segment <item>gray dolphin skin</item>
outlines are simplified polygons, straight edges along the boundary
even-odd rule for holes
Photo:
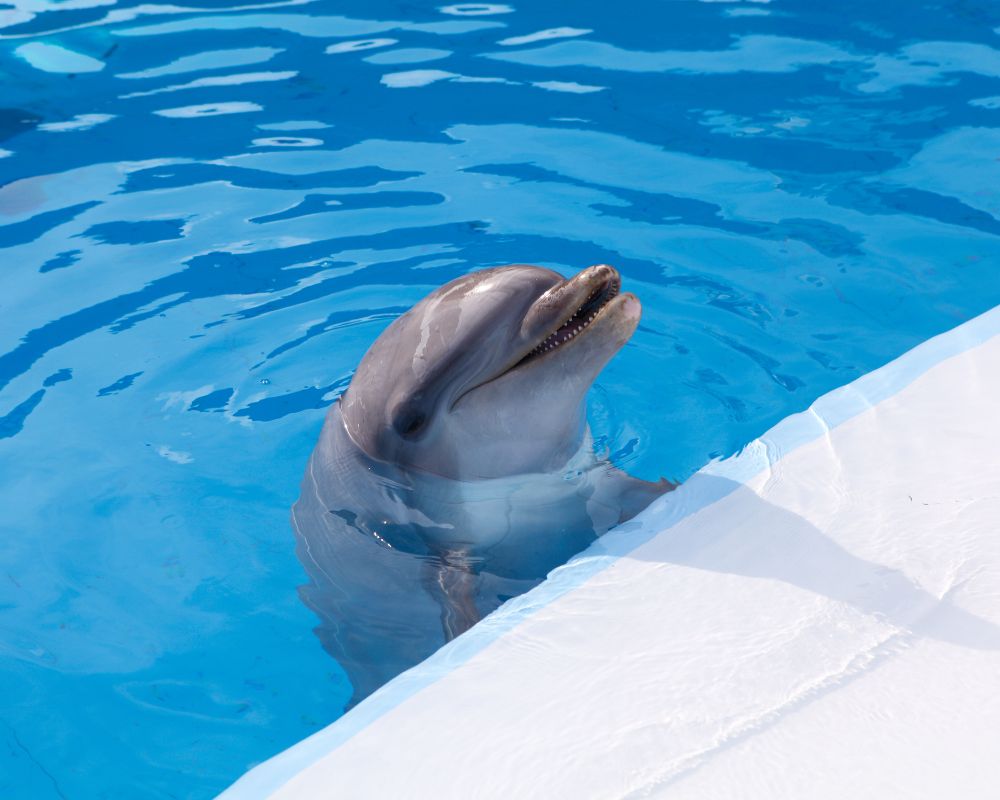
[[[352,705],[456,636],[511,597],[523,593],[614,525],[635,515],[657,496],[675,487],[667,481],[647,482],[629,476],[595,454],[586,422],[585,396],[598,373],[635,332],[642,310],[635,295],[620,292],[620,275],[608,265],[590,267],[568,280],[551,270],[524,264],[471,272],[434,291],[386,328],[364,356],[347,391],[330,409],[292,512],[298,555],[311,581],[299,589],[303,601],[322,620],[316,631],[324,647],[344,668],[354,690]]]

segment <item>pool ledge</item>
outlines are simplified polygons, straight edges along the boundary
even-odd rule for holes
[[[730,460],[714,462],[667,496],[431,657],[394,680],[335,723],[247,773],[221,796],[226,800],[314,798],[791,797],[988,797],[1000,781],[994,736],[1000,725],[1000,306],[816,401],[807,411],[787,418]]]

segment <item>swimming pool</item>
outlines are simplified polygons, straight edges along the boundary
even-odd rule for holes
[[[476,267],[528,260],[568,273],[598,261],[615,264],[646,307],[641,329],[597,381],[590,417],[600,443],[635,475],[686,477],[710,458],[732,453],[783,417],[933,335],[1000,303],[1000,167],[998,15],[990,3],[848,3],[826,10],[806,2],[634,3],[626,13],[598,4],[434,5],[341,2],[203,3],[197,8],[78,0],[0,8],[0,248],[0,486],[3,492],[0,657],[3,749],[0,794],[17,797],[210,797],[251,766],[337,718],[350,692],[346,679],[310,631],[317,622],[295,594],[303,580],[287,518],[324,414],[368,345],[389,321],[435,286]]]

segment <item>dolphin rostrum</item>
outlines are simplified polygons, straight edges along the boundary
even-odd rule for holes
[[[638,513],[655,497],[675,487],[669,481],[647,482],[631,477],[595,454],[585,418],[585,394],[600,371],[634,333],[642,311],[635,295],[621,292],[619,272],[606,265],[590,267],[568,280],[548,268],[516,265],[472,272],[437,289],[392,323],[369,348],[344,395],[330,409],[292,512],[298,555],[311,581],[300,589],[302,599],[322,620],[316,631],[323,645],[348,673],[357,702],[400,672],[422,660],[511,597],[522,593],[610,528]]]

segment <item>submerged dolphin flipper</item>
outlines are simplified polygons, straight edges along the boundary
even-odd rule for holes
[[[476,603],[476,599],[479,581],[473,565],[464,553],[457,551],[443,556],[439,559],[425,562],[426,571],[425,584],[433,597],[438,601],[441,611],[441,625],[445,640],[449,641],[468,630],[482,618]]]

